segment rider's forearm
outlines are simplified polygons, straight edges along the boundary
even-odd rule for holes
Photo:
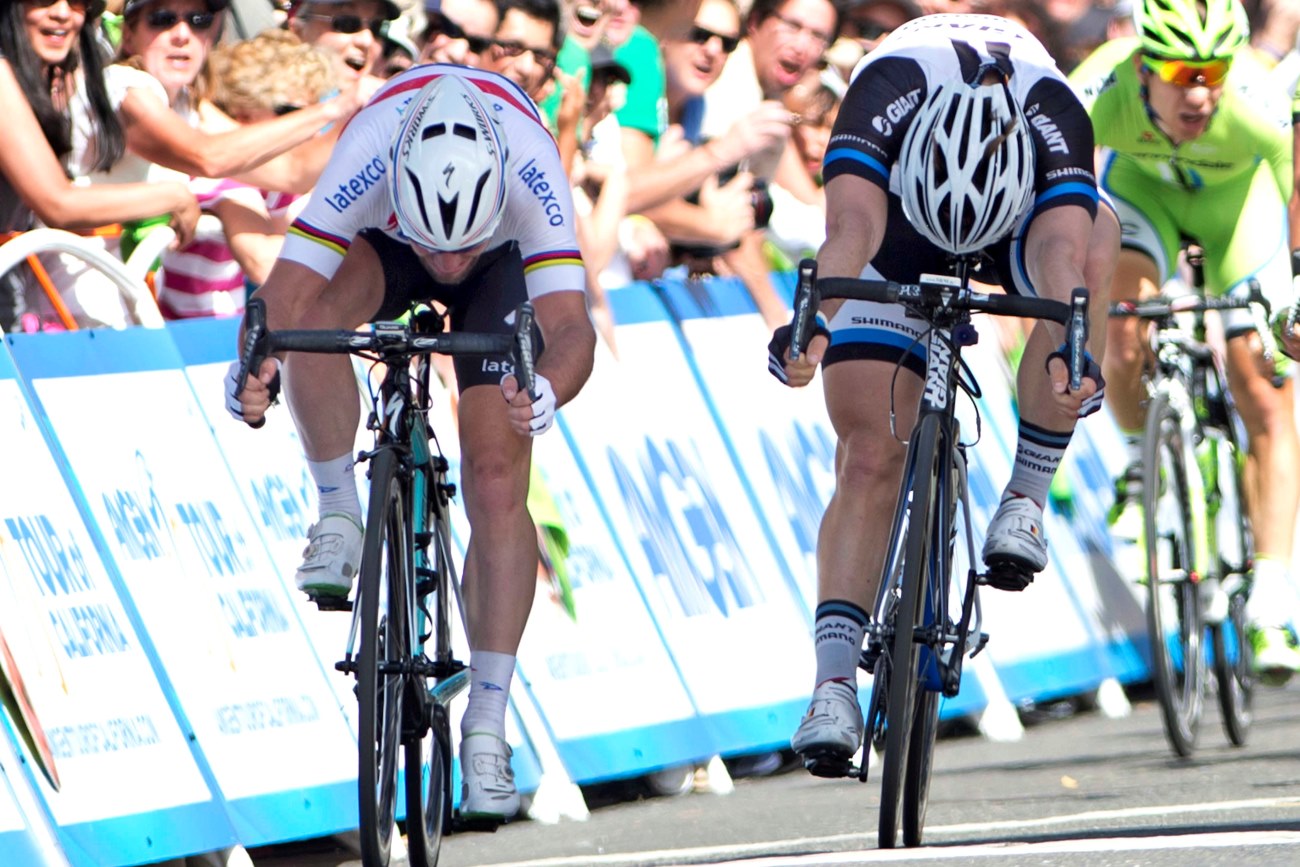
[[[550,382],[555,392],[558,406],[562,406],[577,395],[591,374],[594,359],[595,331],[585,312],[581,321],[570,320],[545,330],[545,344],[543,352],[537,363],[537,371]]]

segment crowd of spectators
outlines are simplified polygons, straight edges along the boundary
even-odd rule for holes
[[[78,231],[125,258],[151,227],[170,223],[177,240],[152,267],[152,285],[166,317],[238,315],[247,292],[264,279],[293,214],[310,190],[344,121],[389,77],[418,62],[450,62],[487,68],[509,77],[539,103],[571,171],[593,317],[613,349],[606,291],[634,280],[733,274],[744,282],[764,318],[776,325],[787,316],[770,276],[818,247],[825,233],[819,164],[848,79],[858,61],[895,28],[920,15],[940,12],[996,14],[1016,19],[1041,38],[1066,73],[1105,40],[1131,32],[1131,0],[298,0],[0,0],[0,110],[8,121],[0,160],[0,233],[46,225]],[[120,325],[125,314],[111,285],[66,256],[47,253],[29,269],[44,268],[81,325]],[[1265,64],[1294,65],[1300,5],[1292,0],[1246,0],[1256,52]],[[5,330],[48,327],[54,320],[32,274],[21,267],[4,276],[0,291],[0,324]]]

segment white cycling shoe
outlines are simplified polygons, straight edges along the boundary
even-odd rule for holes
[[[858,751],[863,741],[864,722],[857,698],[856,683],[830,680],[818,685],[814,691],[811,703],[791,742],[792,749],[806,760],[826,758],[849,759]]]
[[[1032,581],[1033,575],[1045,568],[1048,561],[1048,548],[1043,529],[1043,509],[1029,497],[1011,496],[1002,500],[989,526],[983,550],[983,558],[989,569],[988,582],[999,590],[1022,590]]]
[[[363,545],[363,532],[361,524],[351,515],[340,512],[328,512],[308,529],[308,544],[303,553],[304,558],[295,575],[296,587],[311,596],[347,597],[351,591],[353,580],[358,571]]]
[[[511,765],[512,749],[506,741],[492,733],[472,733],[462,738],[459,751],[462,780],[462,792],[459,810],[462,819],[506,821],[514,817],[520,810],[520,799],[515,783]]]

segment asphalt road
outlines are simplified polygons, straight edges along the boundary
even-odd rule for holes
[[[1247,746],[1230,748],[1220,727],[1216,704],[1210,697],[1196,755],[1189,760],[1176,759],[1166,744],[1157,706],[1150,695],[1132,694],[1132,714],[1116,719],[1071,703],[1030,711],[1023,739],[1008,743],[991,742],[958,723],[938,741],[924,848],[889,852],[875,849],[878,783],[814,779],[800,768],[763,776],[738,776],[730,794],[695,791],[676,797],[637,797],[635,785],[605,785],[584,790],[591,813],[587,821],[514,822],[491,834],[458,833],[445,840],[440,867],[602,865],[606,867],[683,864],[743,864],[748,867],[889,862],[1000,865],[1086,864],[1090,865],[1300,865],[1300,686],[1257,691],[1255,726]],[[351,867],[360,861],[333,840],[251,851],[256,867]]]

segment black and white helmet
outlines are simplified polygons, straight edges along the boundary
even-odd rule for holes
[[[908,220],[926,237],[941,248],[954,254],[973,253],[1003,238],[1031,204],[1035,179],[1035,150],[1027,119],[1005,84],[970,85],[960,80],[940,82],[922,107],[905,136],[897,166],[902,204]]]
[[[507,149],[500,126],[483,101],[482,94],[472,84],[455,75],[443,74],[427,82],[410,102],[390,146],[390,195],[399,230],[411,241],[429,249],[448,252],[469,249],[491,238],[502,218],[505,206]]]

